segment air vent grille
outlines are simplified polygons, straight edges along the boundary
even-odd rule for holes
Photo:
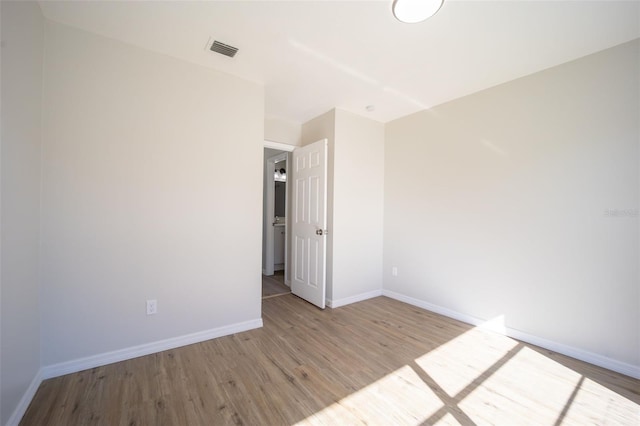
[[[234,57],[235,55],[238,51],[238,49],[234,47],[218,41],[214,41],[210,48],[211,51],[230,57]]]

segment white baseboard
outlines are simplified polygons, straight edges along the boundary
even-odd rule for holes
[[[447,317],[452,318],[471,325],[478,326],[484,323],[485,321],[436,305],[427,302],[422,300],[384,289],[382,295],[411,305],[416,306]]]
[[[262,327],[263,325],[262,318],[248,321],[176,337],[123,349],[56,364],[43,367],[42,372],[42,379],[46,379],[126,360],[204,341]]]
[[[594,353],[542,338],[514,329],[508,328],[484,327],[491,330],[522,341],[528,343],[595,365],[629,376],[635,378],[640,379],[640,367],[613,359]],[[388,290],[382,290],[382,295],[415,306],[476,326],[482,326],[486,321],[421,300]]]
[[[17,406],[10,417],[5,426],[18,426],[21,420],[30,404],[38,389],[43,380],[43,371],[41,368],[36,374],[32,381],[20,400]]]
[[[377,290],[359,294],[345,298],[335,300],[327,299],[326,302],[327,306],[332,308],[336,308],[361,301],[380,296],[383,294],[381,289]]]

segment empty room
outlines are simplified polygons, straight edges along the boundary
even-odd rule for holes
[[[483,425],[640,424],[640,1],[291,0],[287,1],[1,1],[0,300],[0,425]]]

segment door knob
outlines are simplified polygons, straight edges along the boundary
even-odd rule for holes
[[[327,235],[328,233],[328,231],[327,230],[317,229],[316,232],[316,234],[321,236],[323,235]]]

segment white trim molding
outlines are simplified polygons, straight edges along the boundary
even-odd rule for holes
[[[20,422],[31,402],[44,378],[43,377],[43,369],[40,369],[36,374],[32,381],[20,400],[6,424],[6,426],[18,426]]]
[[[514,329],[506,327],[483,327],[515,339],[534,345],[598,366],[635,378],[640,380],[640,367],[613,359],[594,353],[549,340]],[[458,320],[462,322],[476,326],[483,326],[487,321],[446,308],[418,299],[388,290],[382,290],[382,295],[411,305],[419,307],[444,316]]]
[[[87,357],[43,367],[42,372],[42,379],[46,379],[55,377],[130,359],[205,341],[208,340],[254,329],[263,327],[263,323],[262,318],[248,321],[167,339],[127,348]]]
[[[326,302],[327,306],[331,308],[336,308],[358,302],[384,295],[381,289],[378,290],[376,290],[340,299],[335,300],[327,299]]]
[[[297,147],[292,145],[276,142],[265,140],[263,146],[266,148],[274,149],[289,152],[291,152]]]

